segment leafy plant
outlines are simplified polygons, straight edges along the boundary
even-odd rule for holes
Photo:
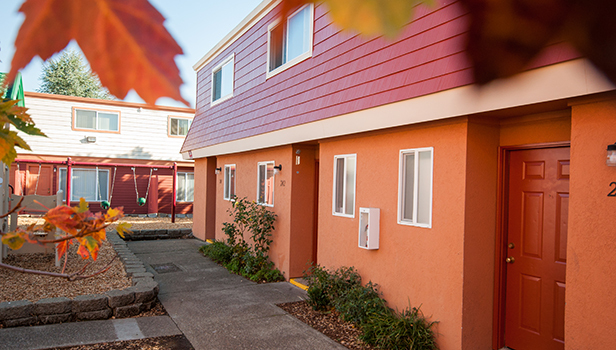
[[[337,311],[339,311],[343,320],[361,325],[365,324],[373,315],[384,312],[387,308],[385,300],[380,297],[381,293],[377,290],[378,286],[369,281],[365,286],[357,285],[348,290],[333,302]]]
[[[311,267],[305,275],[305,279],[307,280],[309,285],[308,294],[310,298],[307,302],[316,310],[324,310],[332,307],[335,301],[341,297],[346,292],[356,286],[361,286],[361,277],[357,271],[352,267],[341,267],[333,272],[331,272],[321,266],[317,265]]]
[[[432,350],[438,348],[431,328],[437,322],[428,322],[418,308],[411,308],[410,307],[400,312],[389,309],[385,309],[381,312],[371,315],[362,326],[363,333],[359,338],[368,344],[377,346],[382,349],[399,350]]]

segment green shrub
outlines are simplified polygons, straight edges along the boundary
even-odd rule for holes
[[[369,317],[362,327],[363,334],[359,338],[367,343],[383,349],[396,350],[431,350],[438,349],[431,326],[437,322],[428,322],[418,308],[407,308],[400,313],[389,309],[384,310]]]
[[[220,263],[232,272],[258,282],[272,282],[284,280],[284,276],[269,259],[268,253],[272,242],[271,233],[274,229],[274,223],[276,219],[276,214],[270,211],[265,207],[249,201],[245,198],[239,199],[235,196],[232,201],[232,206],[228,211],[234,222],[223,222],[223,231],[226,236],[225,242],[216,242],[199,248],[205,255]],[[245,235],[249,235],[251,243],[246,242]]]
[[[333,272],[331,272],[319,265],[310,267],[304,277],[308,282],[309,287],[308,291],[309,297],[308,303],[316,310],[325,310],[333,306],[335,300],[339,299],[342,295],[355,286],[361,286],[361,277],[353,267],[341,267]]]
[[[334,305],[337,311],[339,311],[343,320],[357,324],[362,325],[367,322],[371,315],[380,313],[387,309],[385,304],[385,300],[381,298],[376,285],[369,281],[366,286],[356,285],[344,293],[339,298],[334,301]]]

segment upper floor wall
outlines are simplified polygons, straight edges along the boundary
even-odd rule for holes
[[[176,161],[183,161],[179,152],[187,130],[194,116],[194,110],[187,108],[164,107],[133,103],[37,93],[25,92],[25,104],[34,122],[48,136],[48,138],[19,134],[30,145],[32,152],[19,150],[19,154],[29,154],[63,156],[71,156]]]
[[[270,132],[459,87],[473,83],[471,66],[465,56],[464,49],[468,18],[462,6],[455,0],[443,0],[436,9],[416,8],[415,18],[395,40],[379,37],[367,38],[342,30],[332,23],[325,5],[315,4],[312,19],[311,53],[298,63],[276,74],[269,73],[275,44],[273,28],[281,16],[280,1],[265,0],[255,11],[194,67],[197,71],[197,107],[196,120],[182,148],[184,152]],[[578,57],[576,53],[561,45],[550,46],[533,67],[544,66]],[[229,66],[233,67],[231,92],[228,85],[222,88],[220,77]],[[220,90],[227,94],[218,99]]]

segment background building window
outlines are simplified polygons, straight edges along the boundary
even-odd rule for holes
[[[235,163],[231,165],[225,165],[224,170],[224,199],[229,200],[235,196],[235,180],[236,168]]]
[[[170,127],[169,134],[172,136],[186,136],[192,122],[192,119],[170,117]]]
[[[307,57],[311,57],[312,51],[313,27],[313,5],[310,4],[303,7],[290,16],[285,23],[279,22],[274,22],[269,29],[269,63],[268,72],[273,71],[282,66],[288,63],[291,65]]]
[[[354,217],[356,170],[356,155],[342,155],[334,157],[334,177],[333,200],[333,213],[336,215]]]
[[[234,55],[232,55],[215,68],[213,69],[212,76],[212,103],[224,100],[228,98],[232,97],[233,93],[234,71]]]
[[[425,227],[431,227],[432,195],[433,159],[433,148],[421,148],[421,149],[400,150],[399,190],[398,223],[403,224]]]
[[[180,202],[190,202],[194,201],[194,173],[184,172],[177,172],[177,179],[176,200]]]
[[[89,202],[105,201],[108,200],[108,188],[109,170],[91,169],[72,168],[71,195],[71,201],[78,201],[82,198]],[[66,184],[67,168],[60,168],[59,185],[59,189],[66,193]]]
[[[273,206],[274,177],[274,161],[268,162],[258,162],[258,187],[257,202],[264,205]]]
[[[119,131],[119,113],[113,112],[106,112],[90,110],[75,109],[75,128],[80,129],[85,129],[105,131]]]

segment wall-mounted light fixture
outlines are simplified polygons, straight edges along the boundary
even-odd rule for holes
[[[606,162],[607,166],[616,166],[616,143],[615,143],[607,146],[607,158]]]
[[[92,136],[86,136],[85,139],[87,143],[95,143],[96,141],[96,137]]]
[[[274,166],[274,174],[278,174],[282,169],[282,165],[280,163],[278,166]]]
[[[219,173],[223,170],[222,169],[221,167],[217,167],[216,169],[215,167],[215,173],[216,175],[221,174]]]

